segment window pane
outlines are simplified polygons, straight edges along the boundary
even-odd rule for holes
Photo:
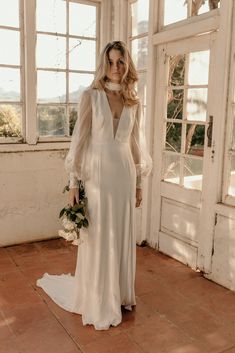
[[[149,1],[147,0],[138,0],[131,4],[132,24],[132,36],[135,36],[139,34],[148,32],[148,27],[149,7]]]
[[[0,25],[5,26],[19,27],[19,1],[17,0],[0,0]]]
[[[70,42],[70,50],[69,61],[70,69],[79,70],[87,70],[91,71],[95,70],[96,48],[96,42],[92,40],[86,40],[70,39],[69,44]]]
[[[147,67],[147,63],[148,45],[148,38],[146,37],[138,39],[132,41],[132,57],[135,64],[138,69],[143,69]]]
[[[200,15],[201,14],[205,13],[209,11],[220,7],[220,0],[204,0],[206,1],[201,1],[199,2],[199,6],[193,5],[192,8],[192,16]]]
[[[65,136],[66,134],[66,108],[63,106],[38,106],[38,115],[39,131],[39,135],[42,136]]]
[[[232,156],[231,159],[231,163],[230,180],[228,194],[232,196],[235,196],[235,156]]]
[[[171,56],[169,62],[169,85],[180,86],[184,85],[185,69],[185,55],[174,55],[176,56]]]
[[[163,163],[164,167],[163,172],[163,177],[164,181],[167,181],[173,183],[179,184],[180,182],[180,158],[177,156],[165,154],[164,157]]]
[[[57,72],[42,71],[38,71],[38,76],[37,80],[38,86],[38,102],[52,102],[65,102],[66,98],[66,77],[65,73]]]
[[[205,129],[205,125],[188,124],[186,130],[185,149],[185,153],[193,155],[202,156],[204,155],[204,149]]]
[[[183,0],[165,0],[164,3],[164,25],[166,25],[182,20],[187,18],[187,1]]]
[[[203,160],[199,159],[185,158],[184,161],[184,186],[187,188],[201,190],[202,186],[202,176]]]
[[[69,130],[70,136],[72,135],[73,131],[77,118],[77,105],[73,105],[75,106],[70,106],[69,111]]]
[[[176,152],[180,152],[181,150],[181,136],[182,124],[178,123],[174,123],[170,122],[171,123],[167,123],[166,128],[166,140],[165,149],[168,150]]]
[[[61,37],[52,36],[46,35],[40,35],[40,33],[37,37],[37,66],[39,67],[56,68],[60,68],[65,69],[66,67],[66,39]]]
[[[189,63],[188,80],[188,84],[191,85],[207,85],[208,83],[209,68],[210,52],[208,49],[207,51],[203,51],[195,52],[189,54]]]
[[[3,50],[1,49],[0,52],[0,64],[15,65],[19,65],[20,63],[20,36],[18,31],[9,30],[1,29],[0,32],[0,48],[5,48],[6,48],[6,44],[7,42],[7,49]]]
[[[147,73],[145,72],[143,73],[139,73],[138,75],[139,79],[137,83],[137,88],[138,94],[141,100],[141,103],[145,105],[146,105],[146,101],[147,85]]]
[[[187,120],[202,121],[206,122],[207,104],[207,88],[200,88],[198,89],[189,89],[188,91],[186,109]]]
[[[89,86],[93,80],[94,76],[95,75],[89,74],[84,74],[70,73],[69,76],[69,101],[73,103],[77,103],[78,101],[78,99],[83,90]]]
[[[5,104],[0,104],[0,137],[20,137],[21,135],[21,128],[22,114],[22,110],[20,105],[16,105],[10,104],[11,105]]]
[[[37,16],[37,30],[40,31],[59,33],[66,33],[66,1],[62,0],[37,0],[37,8],[36,12]]]
[[[95,37],[96,35],[96,7],[77,3],[69,2],[69,33],[73,35],[76,35],[90,37]]]
[[[20,70],[18,69],[4,68],[0,68],[0,100],[3,101],[20,101]]]
[[[167,118],[170,119],[182,119],[183,115],[183,106],[184,90],[168,90],[168,99],[167,114]]]

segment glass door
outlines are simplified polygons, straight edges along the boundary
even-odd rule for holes
[[[210,252],[205,247],[205,243],[202,237],[202,223],[205,227],[206,216],[211,212],[208,208],[208,202],[204,202],[207,198],[207,193],[213,182],[210,178],[214,155],[214,144],[212,139],[214,119],[213,112],[213,87],[214,83],[213,64],[214,57],[213,55],[216,33],[211,33],[158,46],[158,72],[156,92],[156,114],[155,157],[155,161],[160,171],[156,182],[159,196],[158,221],[159,232],[157,238],[158,248],[164,252],[195,268],[204,268],[204,256],[210,256]],[[211,235],[214,229],[210,229]]]
[[[208,122],[207,115],[208,87],[210,56],[210,52],[209,48],[197,48],[193,51],[177,54],[168,47],[167,55],[168,65],[167,102],[165,109],[164,119],[165,129],[163,159],[163,179],[167,182],[182,186],[189,189],[202,190],[203,174],[203,164],[205,145],[205,133]]]

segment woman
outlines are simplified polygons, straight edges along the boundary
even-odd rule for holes
[[[122,321],[121,306],[129,310],[136,305],[134,285],[135,280],[136,260],[135,209],[141,202],[141,176],[149,175],[152,165],[152,161],[146,149],[140,104],[134,88],[137,78],[137,73],[129,53],[124,43],[119,41],[114,41],[106,45],[101,54],[100,61],[94,80],[90,88],[84,91],[81,97],[77,119],[74,129],[70,149],[65,161],[65,167],[70,176],[70,183],[69,200],[72,205],[79,200],[77,180],[83,180],[88,200],[88,212],[89,224],[88,233],[84,241],[78,248],[77,265],[74,277],[69,274],[58,276],[45,274],[42,279],[37,281],[37,285],[43,288],[59,306],[65,309],[82,315],[83,325],[93,324],[96,330],[105,330],[111,326],[116,326]]]

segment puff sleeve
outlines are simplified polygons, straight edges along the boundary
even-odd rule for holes
[[[140,102],[136,107],[135,114],[135,119],[130,139],[130,142],[133,159],[136,167],[136,173],[137,177],[136,186],[137,188],[141,188],[141,181],[142,177],[145,177],[150,175],[152,168],[152,159],[148,151],[147,147],[145,131],[145,125],[144,118]]]
[[[71,140],[69,151],[65,159],[65,168],[69,176],[69,188],[77,188],[77,180],[81,180],[86,181],[89,177],[89,166],[86,162],[89,149],[89,144],[91,136],[92,110],[90,91],[87,88],[81,95],[78,104],[78,114],[76,122],[74,128]]]

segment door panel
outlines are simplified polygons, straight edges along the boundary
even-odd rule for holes
[[[194,267],[203,268],[204,249],[201,242],[202,238],[201,229],[205,225],[206,217],[212,210],[208,209],[208,203],[204,202],[208,186],[212,183],[210,179],[213,160],[213,147],[209,142],[210,132],[212,132],[211,115],[213,103],[213,87],[211,83],[213,76],[214,45],[216,37],[216,32],[159,46],[158,50],[157,77],[156,97],[158,129],[155,139],[155,162],[160,170],[157,177],[161,180],[158,184],[156,192],[158,192],[159,209],[157,213],[159,230],[157,237],[158,249]],[[211,226],[211,222],[206,229]]]
[[[161,216],[161,230],[166,233],[170,232],[180,236],[184,240],[196,246],[198,241],[197,236],[197,232],[198,218],[199,214],[198,209],[191,206],[186,206],[184,204],[164,198],[162,199]]]

